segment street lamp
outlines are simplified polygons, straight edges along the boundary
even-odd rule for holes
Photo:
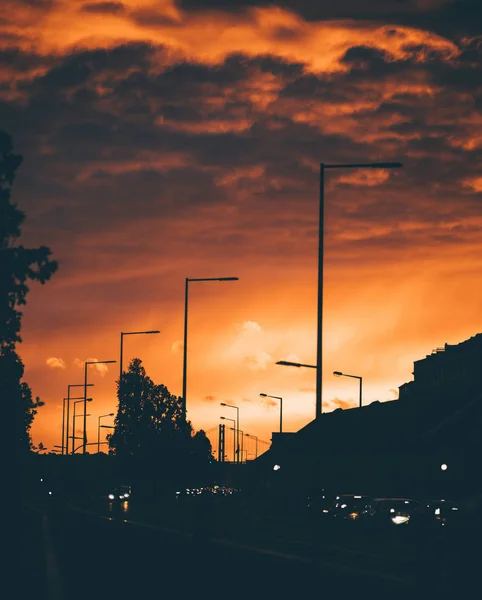
[[[351,378],[354,378],[359,380],[359,407],[362,407],[362,377],[348,374],[340,372],[341,371],[334,371],[333,374],[334,375],[338,377],[343,376]]]
[[[188,286],[189,282],[197,282],[216,281],[220,282],[231,281],[238,281],[239,277],[220,277],[216,278],[185,278],[185,302],[184,325],[183,354],[183,371],[182,394],[182,406],[183,420],[186,421],[187,407],[186,397],[187,389],[187,343],[188,321]]]
[[[87,398],[86,400],[87,376],[87,369],[88,365],[97,364],[110,364],[118,362],[114,360],[109,360],[107,361],[86,361],[84,364],[84,410],[83,433],[83,454],[87,453],[86,452],[87,439],[86,418],[86,404]]]
[[[276,399],[280,400],[280,428],[279,432],[282,433],[282,411],[283,401],[282,397],[280,397],[264,394],[266,393],[260,393],[259,395],[262,397],[273,398],[271,399]]]
[[[66,415],[66,425],[65,448],[65,454],[68,454],[69,427],[70,421],[70,400],[72,399],[70,396],[70,388],[72,387],[91,387],[95,384],[89,384],[85,386],[85,384],[69,384],[68,387],[67,408]]]
[[[65,404],[66,400],[69,400],[67,398],[63,398],[62,417],[62,447],[61,445],[62,450],[61,451],[62,455],[64,454],[65,436]]]
[[[229,428],[232,430],[236,432],[237,430],[237,460],[238,464],[243,462],[244,442],[244,431],[240,430],[239,429],[239,425],[238,423],[238,428]],[[241,449],[239,446],[239,433],[241,433]],[[241,460],[240,458],[241,455]]]
[[[279,365],[286,366],[290,366],[300,368],[302,367],[309,368],[317,369],[317,366],[315,365],[302,364],[302,363],[287,361],[277,361],[276,364]]]
[[[250,437],[255,438],[255,445],[256,443],[255,450],[255,458],[259,457],[258,456],[258,437],[251,434],[246,434],[247,437]]]
[[[239,444],[239,407],[238,407],[234,405],[230,405],[225,403],[221,403],[220,406],[235,408],[237,411],[237,430],[238,430],[236,435],[237,453],[237,461],[239,464],[239,453],[240,449]]]
[[[75,421],[77,417],[82,416],[76,414],[76,405],[81,402],[84,403],[84,433],[85,430],[86,417],[91,415],[87,415],[86,410],[86,403],[92,401],[92,398],[81,398],[74,402],[74,406],[72,439],[72,456],[75,452],[75,439],[79,439],[75,435]],[[85,439],[85,432],[82,437],[83,441],[82,447],[84,445]]]
[[[67,408],[67,423],[66,428],[67,434],[65,442],[65,454],[69,454],[68,448],[69,438],[68,434],[69,430],[69,411]],[[63,400],[67,400],[67,407],[69,407],[69,402],[73,400],[82,401],[84,400],[83,396],[79,397],[71,397]],[[83,383],[78,385],[83,387]],[[75,432],[72,434],[75,435]],[[92,385],[94,384],[89,384]],[[75,402],[74,405],[75,407]]]
[[[233,464],[234,464],[236,456],[236,437],[233,432]],[[236,427],[236,420],[234,419],[227,418],[223,416],[221,416],[220,419],[224,420],[228,420],[233,422],[234,423],[234,427]]]
[[[120,358],[119,363],[120,361],[119,382],[119,386],[122,376],[123,353],[123,336],[128,335],[152,334],[158,334],[161,332],[158,330],[151,330],[147,331],[124,332],[120,332]]]
[[[317,345],[316,378],[316,418],[320,417],[322,413],[322,341],[323,299],[324,242],[324,181],[326,169],[344,169],[348,168],[355,169],[363,168],[378,169],[385,169],[400,168],[404,165],[398,162],[382,162],[378,163],[329,164],[320,163],[319,196],[319,238],[318,261],[318,278]]]
[[[114,413],[107,413],[109,414],[105,414],[98,417],[98,454],[100,451],[100,430],[101,426],[100,424],[100,420],[105,417],[110,417],[114,416]]]

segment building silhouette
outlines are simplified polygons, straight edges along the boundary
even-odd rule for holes
[[[478,334],[463,342],[436,349],[424,358],[414,362],[414,380],[399,386],[399,399],[374,403],[361,407],[337,410],[322,415],[295,433],[273,435],[272,448],[256,461],[257,484],[269,489],[276,489],[285,495],[302,494],[309,488],[328,488],[340,493],[362,493],[387,496],[460,497],[482,493],[482,479],[479,474],[482,455],[482,334]],[[441,470],[441,464],[447,465],[447,469]]]

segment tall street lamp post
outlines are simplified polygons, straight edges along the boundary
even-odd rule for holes
[[[67,408],[66,419],[67,420],[66,427],[65,452],[66,455],[70,454],[69,453],[68,447],[69,441],[69,418],[70,418],[68,409]],[[79,396],[81,397],[71,397],[63,400],[67,400],[67,407],[69,406],[69,402],[73,400],[76,401],[83,401],[83,396]],[[72,434],[75,435],[75,432]],[[83,388],[83,384],[79,384],[82,385]]]
[[[68,387],[67,405],[66,418],[66,424],[65,447],[65,454],[68,454],[69,427],[70,421],[70,400],[73,400],[70,396],[70,389],[73,387],[90,387],[94,386],[94,384],[89,384],[85,386],[85,384],[69,384]]]
[[[317,358],[315,366],[281,361],[277,363],[292,366],[316,368],[316,399],[315,418],[321,417],[322,412],[322,360],[323,349],[322,342],[323,320],[323,302],[324,258],[324,182],[326,169],[357,169],[361,168],[384,169],[401,168],[403,165],[397,162],[382,162],[378,163],[329,164],[320,163],[319,194],[319,232],[318,255],[318,291],[317,314]]]
[[[86,411],[86,407],[87,397],[86,399],[87,392],[86,387],[87,389],[87,366],[95,364],[112,364],[118,362],[115,360],[109,360],[107,361],[86,361],[84,364],[84,409],[83,432],[83,454],[87,453],[86,452],[87,440],[86,416],[87,417]]]
[[[362,377],[348,374],[340,372],[341,371],[334,371],[333,374],[334,375],[338,377],[344,376],[345,377],[354,378],[359,380],[359,407],[362,407]]]
[[[86,416],[91,416],[86,413],[86,403],[92,401],[92,398],[83,398],[74,402],[73,420],[72,441],[72,456],[75,452],[75,439],[77,439],[75,435],[75,426],[76,418],[83,415],[76,415],[76,405],[81,402],[84,404],[84,433],[85,431]],[[85,440],[85,432],[82,438],[83,442],[82,446],[84,446]]]
[[[237,412],[237,422],[236,420],[237,426],[236,440],[237,452],[237,460],[238,464],[240,462],[239,457],[240,450],[239,441],[239,407],[238,407],[234,405],[230,405],[225,403],[221,403],[221,406],[235,408]]]
[[[255,458],[259,457],[258,456],[258,437],[251,434],[246,433],[246,436],[249,437],[255,438]]]
[[[236,437],[233,431],[233,464],[234,464],[236,457]],[[227,418],[223,416],[221,416],[220,419],[224,420],[228,420],[234,423],[234,428],[236,428],[236,420],[234,419]]]
[[[403,165],[397,162],[382,162],[378,163],[329,164],[320,163],[319,194],[319,239],[318,262],[318,299],[317,322],[317,350],[316,373],[316,418],[320,417],[322,413],[322,353],[323,289],[324,253],[324,182],[326,169],[386,169],[401,168]]]
[[[244,442],[244,431],[240,430],[239,427],[239,423],[237,428],[229,428],[232,430],[237,433],[237,461],[238,463],[243,462]],[[241,446],[239,446],[239,433],[241,433]]]
[[[110,416],[109,417],[115,416],[114,415],[114,413],[107,413],[109,414],[105,414],[98,417],[98,453],[100,453],[100,430],[101,426],[100,422],[102,418]]]
[[[123,336],[128,335],[154,334],[158,334],[161,332],[158,330],[150,330],[148,331],[123,332],[120,333],[120,354],[119,361],[120,365],[119,376],[119,385],[122,377],[123,359]]]
[[[280,397],[264,394],[266,393],[260,393],[260,396],[269,398],[276,399],[280,400],[280,427],[279,432],[282,433],[282,423],[283,401],[282,397]]]
[[[63,397],[62,421],[62,441],[61,452],[62,456],[64,454],[65,438],[65,404],[68,399]]]
[[[188,291],[190,282],[197,282],[216,281],[220,282],[229,281],[238,281],[239,277],[220,277],[216,278],[185,278],[185,300],[184,323],[183,354],[183,370],[182,393],[182,406],[183,420],[186,421],[187,411],[187,400],[186,396],[187,392],[187,344],[188,322]]]

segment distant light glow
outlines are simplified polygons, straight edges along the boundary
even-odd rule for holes
[[[112,494],[108,494],[110,495],[108,496],[110,500],[114,500],[115,498],[116,497]]]
[[[277,464],[273,466],[273,470],[276,471],[280,469],[281,468],[280,465]]]
[[[447,470],[448,467],[447,464],[443,463],[445,464],[442,464],[440,468],[444,471]]]
[[[401,524],[406,523],[409,521],[410,517],[409,516],[405,516],[399,515],[391,518],[392,522],[397,525]]]

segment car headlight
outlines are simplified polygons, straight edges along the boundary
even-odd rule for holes
[[[398,515],[393,517],[392,516],[391,521],[396,525],[398,525],[403,524],[408,522],[410,518],[409,516]]]

